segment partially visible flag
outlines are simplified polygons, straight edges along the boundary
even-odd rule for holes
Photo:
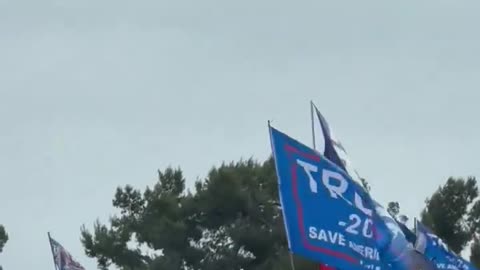
[[[405,216],[405,215],[401,215],[395,218],[395,219],[400,229],[401,229],[407,240],[407,241],[413,245],[415,245],[416,239],[416,234],[411,229],[407,227],[408,217]]]
[[[353,179],[359,183],[361,183],[359,174],[357,172],[353,167],[348,157],[346,150],[339,139],[335,136],[327,121],[314,104],[310,104],[313,106],[321,127],[324,140],[324,151],[323,155],[338,166],[347,172]]]
[[[399,227],[402,231],[405,236],[405,237],[409,243],[414,244],[416,240],[416,236],[414,232],[413,232],[403,223],[399,221],[397,221],[397,223]]]
[[[85,268],[79,263],[73,259],[71,255],[63,246],[53,239],[48,234],[52,252],[55,268],[59,270],[85,270]]]
[[[456,254],[436,235],[428,228],[416,219],[416,229],[417,239],[415,248],[421,253],[431,260],[437,265],[437,269],[470,270],[476,270],[474,266]]]
[[[458,268],[462,270],[476,270],[476,268],[472,264],[461,257],[458,257]]]
[[[376,201],[376,211],[374,211],[374,215],[378,220],[376,228],[376,237],[377,245],[383,249],[382,253],[384,257],[393,269],[418,269],[421,265],[421,269],[433,269],[433,265],[422,256],[416,252],[412,245],[408,240],[398,222],[386,212],[384,208]],[[339,140],[335,137],[326,120],[315,105],[311,104],[315,111],[321,126],[324,139],[324,156],[331,161],[344,170],[349,176],[360,184],[362,179],[350,163],[345,149]]]

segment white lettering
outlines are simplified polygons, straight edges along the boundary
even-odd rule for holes
[[[328,240],[327,235],[325,231],[325,230],[322,229],[319,231],[318,238],[316,239],[321,240],[327,242]]]
[[[354,193],[353,204],[352,203],[351,198],[346,198],[343,196],[347,191],[349,186],[348,182],[343,175],[337,172],[325,169],[322,169],[322,182],[325,187],[328,190],[331,197],[336,199],[340,198],[344,200],[348,203],[353,206],[353,205],[365,214],[372,217],[372,210],[367,208],[364,204],[361,196],[356,192]],[[297,164],[303,168],[308,178],[310,191],[313,193],[318,193],[318,186],[317,182],[312,174],[318,172],[318,167],[300,159],[296,159]]]
[[[318,167],[312,164],[306,162],[299,159],[297,159],[297,164],[301,166],[305,171],[308,176],[310,189],[313,193],[317,193],[318,191],[317,183],[313,177],[312,172],[318,172]]]
[[[341,233],[328,230],[321,229],[313,227],[309,227],[309,238],[326,242],[333,244],[344,246],[346,246],[346,241],[345,236]]]
[[[317,234],[316,229],[315,227],[309,227],[309,237],[312,238],[317,238]]]
[[[360,216],[356,214],[352,214],[349,216],[349,220],[351,221],[350,225],[347,226],[345,230],[349,233],[356,235],[360,234],[359,233],[359,228],[362,223],[362,220]],[[373,232],[372,228],[373,222],[370,218],[366,218],[364,222],[363,221],[362,231],[362,235],[367,238],[372,238],[373,236]]]
[[[346,231],[352,234],[357,235],[358,233],[357,228],[360,226],[361,220],[359,216],[355,214],[351,214],[349,217],[350,221],[353,221],[353,223],[346,228]]]
[[[339,239],[338,244],[342,246],[346,246],[346,240],[344,235],[343,234],[339,234]]]
[[[328,231],[329,241],[332,243],[336,243],[337,241],[338,233],[336,232]]]
[[[368,247],[365,247],[365,257],[369,258],[373,258],[374,257],[374,253],[372,248]]]
[[[372,216],[372,210],[365,207],[362,199],[359,194],[355,192],[355,204],[359,210],[360,210],[364,213],[369,216]]]
[[[353,242],[349,242],[349,247],[359,254],[367,259],[374,260],[380,260],[380,257],[377,249],[370,247],[357,244]]]
[[[372,219],[368,218],[367,218],[364,223],[363,229],[362,232],[364,236],[368,238],[372,238],[373,236],[373,229],[370,228],[373,226],[373,222]]]
[[[337,199],[340,194],[341,197],[343,193],[345,193],[348,187],[348,183],[344,177],[340,174],[336,172],[323,169],[322,174],[322,181],[324,185],[329,191],[331,197]],[[335,180],[336,184],[336,185],[331,183],[331,180]]]

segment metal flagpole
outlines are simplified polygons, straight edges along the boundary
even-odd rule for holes
[[[310,101],[311,109],[311,128],[312,136],[313,146],[314,150],[318,150],[316,148],[315,131],[314,116],[314,106],[315,108],[313,101]]]
[[[293,255],[290,249],[290,245],[289,243],[289,248],[288,253],[289,251],[289,256],[291,268],[291,270],[295,270],[295,266],[293,258]],[[270,137],[272,145],[272,155],[275,160],[275,154],[273,151],[273,144],[271,130],[271,121],[269,120],[267,121]],[[279,201],[282,208],[282,215],[284,215],[283,210],[283,206],[281,200],[281,198]],[[287,234],[287,241],[289,241],[288,236],[288,230],[286,230]],[[279,196],[281,196],[280,194],[280,190],[279,192]],[[284,217],[284,223],[285,221],[285,215]],[[278,172],[277,170],[277,174],[278,176]]]
[[[295,268],[293,256],[291,251],[289,251],[290,257],[291,269],[294,270],[295,270]]]
[[[312,139],[312,143],[314,150],[317,150],[316,147],[315,128],[315,123],[314,118],[315,120],[314,111],[314,104],[312,100],[310,102],[310,107],[311,125]]]
[[[54,269],[57,270],[57,267],[55,259],[55,255],[52,243],[52,239],[49,232],[47,232],[48,237],[50,246],[51,248],[53,261],[54,263]]]
[[[315,120],[314,122],[315,116],[314,109],[316,108],[312,100],[310,102],[310,107],[311,107],[310,111],[311,117],[311,125],[312,139],[312,143],[314,150],[317,150],[316,147],[315,127]],[[292,267],[293,265],[293,259],[292,261]],[[317,267],[314,269],[318,269]],[[294,268],[292,269],[294,270]]]

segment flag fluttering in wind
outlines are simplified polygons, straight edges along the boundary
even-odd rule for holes
[[[406,225],[406,220],[404,222],[397,220],[397,223],[400,228],[405,236],[408,242],[414,245],[416,241],[416,234],[409,229]],[[405,216],[401,216],[400,218],[404,217],[406,218]]]
[[[353,167],[348,157],[347,152],[345,148],[340,141],[334,134],[328,123],[324,117],[313,103],[310,104],[314,110],[320,125],[322,131],[324,144],[324,151],[323,155],[338,166],[347,172],[350,176],[354,180],[361,183],[359,174],[357,172]]]
[[[436,264],[437,269],[467,270],[476,270],[474,266],[456,254],[436,235],[428,228],[416,219],[416,231],[417,237],[416,246],[415,246],[417,250],[431,260]]]
[[[377,218],[375,223],[377,246],[383,249],[382,253],[385,259],[393,269],[434,269],[433,264],[426,260],[424,257],[417,253],[412,244],[408,241],[403,229],[394,218],[390,216],[378,202],[375,202],[376,206],[373,216]],[[345,148],[339,140],[334,135],[328,123],[312,101],[311,105],[315,112],[321,127],[324,141],[324,156],[339,167],[343,169],[349,176],[360,184],[362,179],[353,167],[349,159]]]
[[[59,243],[50,237],[50,234],[48,235],[52,251],[52,253],[54,261],[55,268],[58,270],[85,270],[85,269],[81,264],[74,260],[69,252]]]
[[[355,181],[360,182],[360,178],[359,176],[350,165],[345,149],[339,140],[335,137],[328,124],[326,120],[313,103],[311,103],[312,109],[314,108],[322,130],[324,145],[324,151],[323,155],[348,173]],[[314,144],[314,148],[316,148],[315,139],[315,132],[313,135]],[[321,264],[320,269],[327,266]],[[342,156],[339,155],[341,152]],[[314,124],[312,121],[312,125]],[[335,268],[331,268],[332,270]]]
[[[375,206],[368,193],[356,182],[347,175],[344,170],[337,166],[318,152],[303,144],[274,128],[269,126],[270,135],[277,176],[279,191],[289,248],[292,253],[319,263],[323,263],[331,267],[352,270],[377,270],[384,269],[374,232],[377,227],[372,218],[372,213]]]

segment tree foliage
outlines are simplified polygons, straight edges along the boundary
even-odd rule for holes
[[[147,188],[142,192],[130,186],[117,189],[112,203],[121,212],[110,219],[110,224],[106,225],[96,222],[92,232],[82,227],[81,238],[87,255],[96,258],[100,268],[105,269],[112,264],[123,270],[191,269],[195,270],[252,269],[256,270],[279,269],[290,269],[290,264],[286,239],[278,196],[277,184],[273,160],[262,163],[250,160],[227,164],[212,169],[204,180],[196,182],[194,192],[190,192],[185,189],[185,180],[180,169],[168,168],[159,174],[159,181],[151,188]],[[314,269],[314,264],[295,258],[296,269]]]
[[[0,225],[0,253],[2,252],[5,245],[9,238],[8,239],[8,235],[4,227],[5,226]],[[0,268],[0,270],[2,270],[3,269],[1,265]]]
[[[470,207],[478,195],[478,189],[475,178],[471,177],[466,179],[460,178],[449,178],[445,184],[437,189],[430,198],[426,200],[426,205],[421,214],[421,222],[431,228],[434,233],[438,236],[456,253],[460,253],[472,239],[472,231],[476,231],[477,226],[480,222],[475,213],[480,212],[480,206],[477,202],[470,210]]]
[[[112,205],[118,209],[119,213],[111,218],[108,224],[95,222],[92,231],[82,226],[81,239],[87,255],[96,258],[100,269],[106,269],[112,264],[123,270],[168,270],[172,269],[189,270],[206,270],[241,269],[250,270],[291,269],[288,250],[279,201],[276,177],[272,158],[263,163],[250,160],[227,164],[211,169],[206,178],[195,183],[193,191],[186,190],[182,169],[169,168],[158,172],[158,182],[142,191],[129,185],[117,188]],[[479,196],[475,178],[449,178],[445,184],[437,189],[426,201],[426,205],[421,214],[421,221],[433,230],[455,253],[460,253],[472,239],[471,262],[480,267],[480,240],[475,236],[480,235],[480,200],[474,200]],[[315,265],[299,258],[294,258],[296,270],[315,269]],[[388,204],[387,211],[396,218],[400,212],[400,203],[393,201]],[[0,226],[0,251],[8,237],[2,237],[3,227]],[[370,186],[365,179],[361,179],[364,188],[370,192]]]
[[[480,239],[479,241],[478,237],[474,237],[473,244],[472,242],[471,248],[470,261],[478,270],[480,267]]]
[[[9,238],[8,239],[8,235],[4,227],[5,226],[0,225],[0,253],[2,252],[5,245]]]
[[[396,218],[400,212],[400,207],[399,202],[389,202],[387,206],[387,211],[392,217]]]

